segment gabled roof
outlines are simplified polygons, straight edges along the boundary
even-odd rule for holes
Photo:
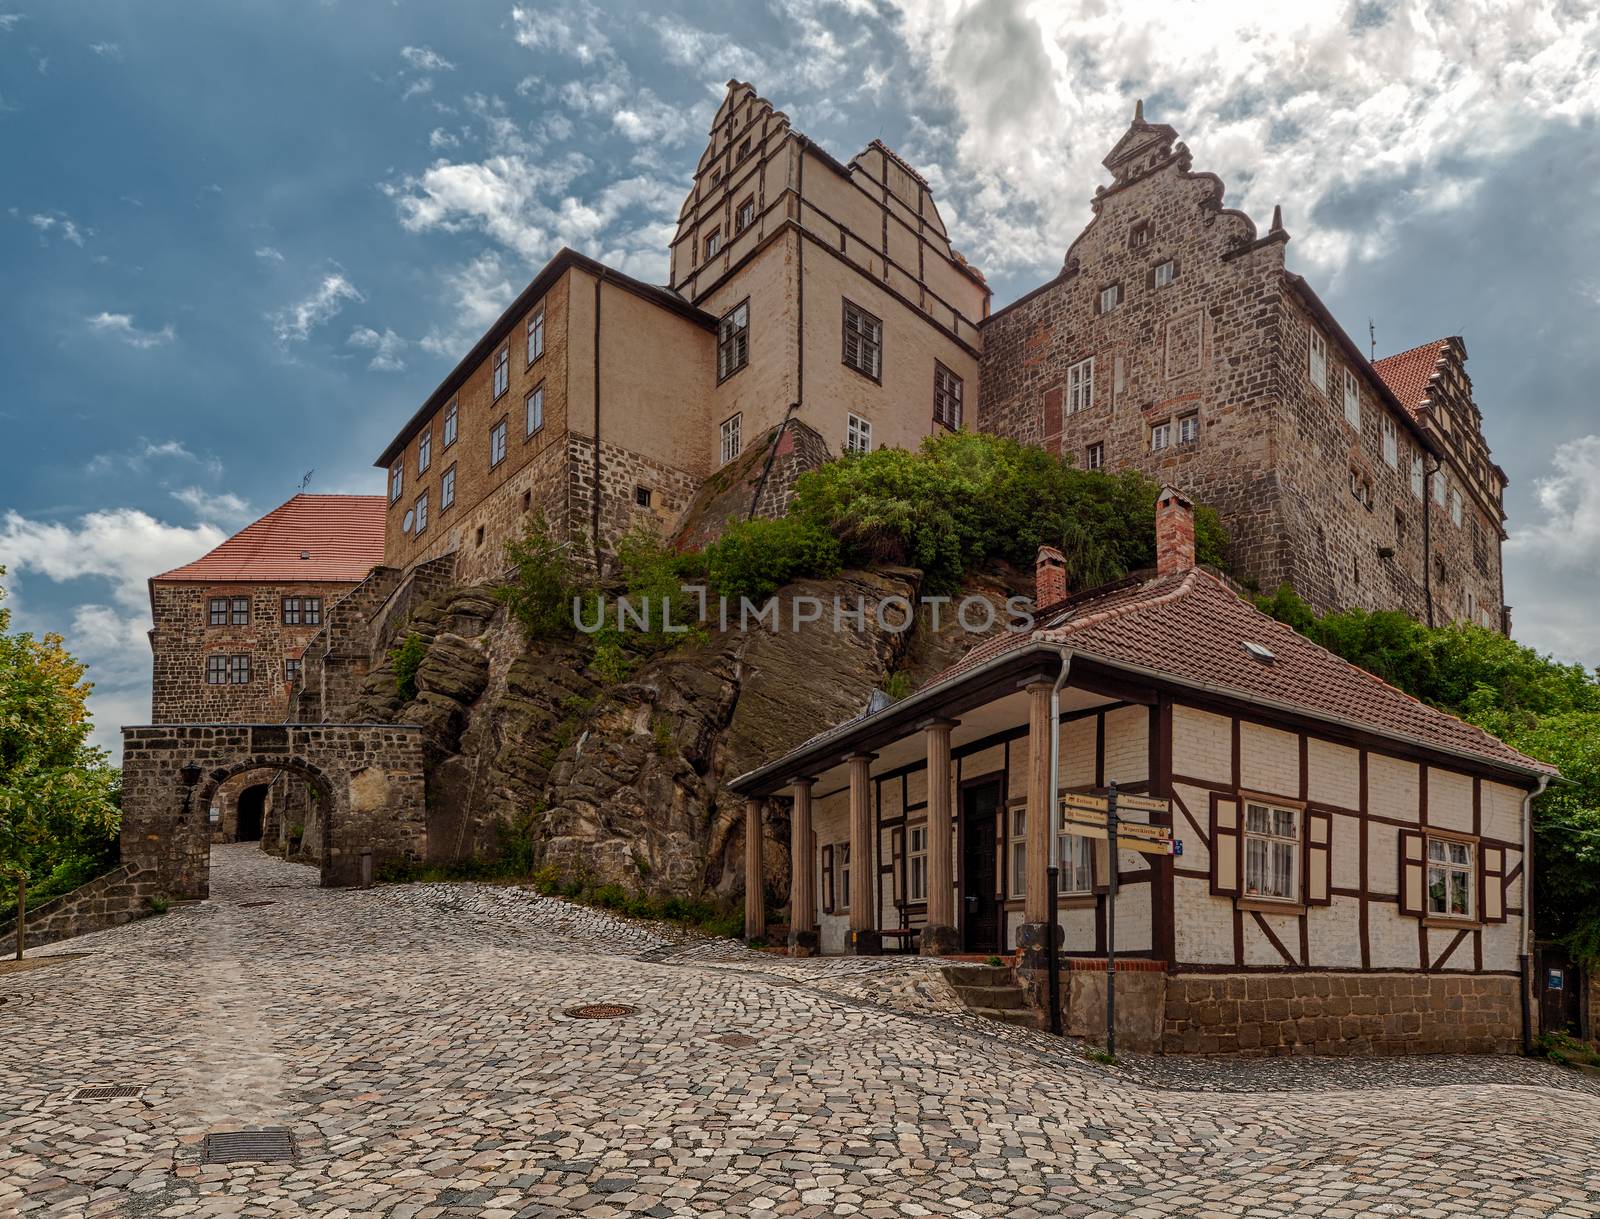
[[[1446,351],[1455,340],[1451,338],[1441,338],[1376,361],[1372,365],[1373,369],[1399,401],[1414,417],[1419,414],[1424,400],[1428,398],[1431,383],[1444,360]]]
[[[383,496],[299,494],[195,561],[153,577],[153,581],[194,583],[249,582],[276,583],[307,582],[358,582],[383,561],[386,503]]]

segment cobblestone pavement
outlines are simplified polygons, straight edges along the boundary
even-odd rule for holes
[[[722,943],[676,938],[514,889],[461,885],[320,891],[313,873],[239,845],[213,851],[213,901],[59,946],[86,956],[0,978],[0,1216],[128,1216],[585,1216],[1480,1215],[1600,1215],[1600,1102],[1586,1078],[1508,1059],[1273,1065],[1136,1060],[1107,1071],[1056,1040],[962,1015],[926,964],[907,961],[788,961]],[[203,1164],[199,1144],[206,1132],[274,1127],[292,1130],[299,1158],[293,1163]],[[568,1019],[562,1009],[594,1001],[637,1005],[638,1013],[615,1020]],[[138,1099],[72,1100],[80,1085],[138,1085]]]

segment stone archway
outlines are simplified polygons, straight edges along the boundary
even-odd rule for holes
[[[259,842],[263,839],[266,821],[266,811],[271,785],[256,783],[241,789],[235,804],[234,842]]]
[[[176,898],[203,898],[209,894],[210,803],[222,787],[252,771],[289,773],[309,786],[317,814],[317,833],[323,886],[360,884],[364,856],[370,851],[375,869],[424,860],[427,853],[421,729],[408,725],[189,725],[124,728],[122,853],[125,862],[159,871],[165,891]]]

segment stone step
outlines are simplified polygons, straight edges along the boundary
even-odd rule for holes
[[[958,996],[967,1007],[978,1009],[1003,1009],[1014,1010],[1026,1007],[1026,993],[1020,985],[984,986],[969,986],[961,984],[952,984]]]
[[[1015,985],[1015,970],[1009,966],[963,965],[946,965],[940,969],[947,982],[956,987],[982,987]]]
[[[978,1008],[969,1008],[975,1015],[1000,1022],[1035,1029],[1044,1029],[1044,1013],[1031,1008]]]

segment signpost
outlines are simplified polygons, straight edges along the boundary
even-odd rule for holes
[[[1178,849],[1169,826],[1122,821],[1121,812],[1136,811],[1152,815],[1169,813],[1171,807],[1166,799],[1119,793],[1113,781],[1104,796],[1074,793],[1062,796],[1060,802],[1064,828],[1072,834],[1108,843],[1106,930],[1107,956],[1107,1009],[1106,1026],[1107,1054],[1115,1056],[1115,985],[1116,963],[1115,915],[1118,887],[1118,851],[1127,850],[1147,855],[1174,855]]]

